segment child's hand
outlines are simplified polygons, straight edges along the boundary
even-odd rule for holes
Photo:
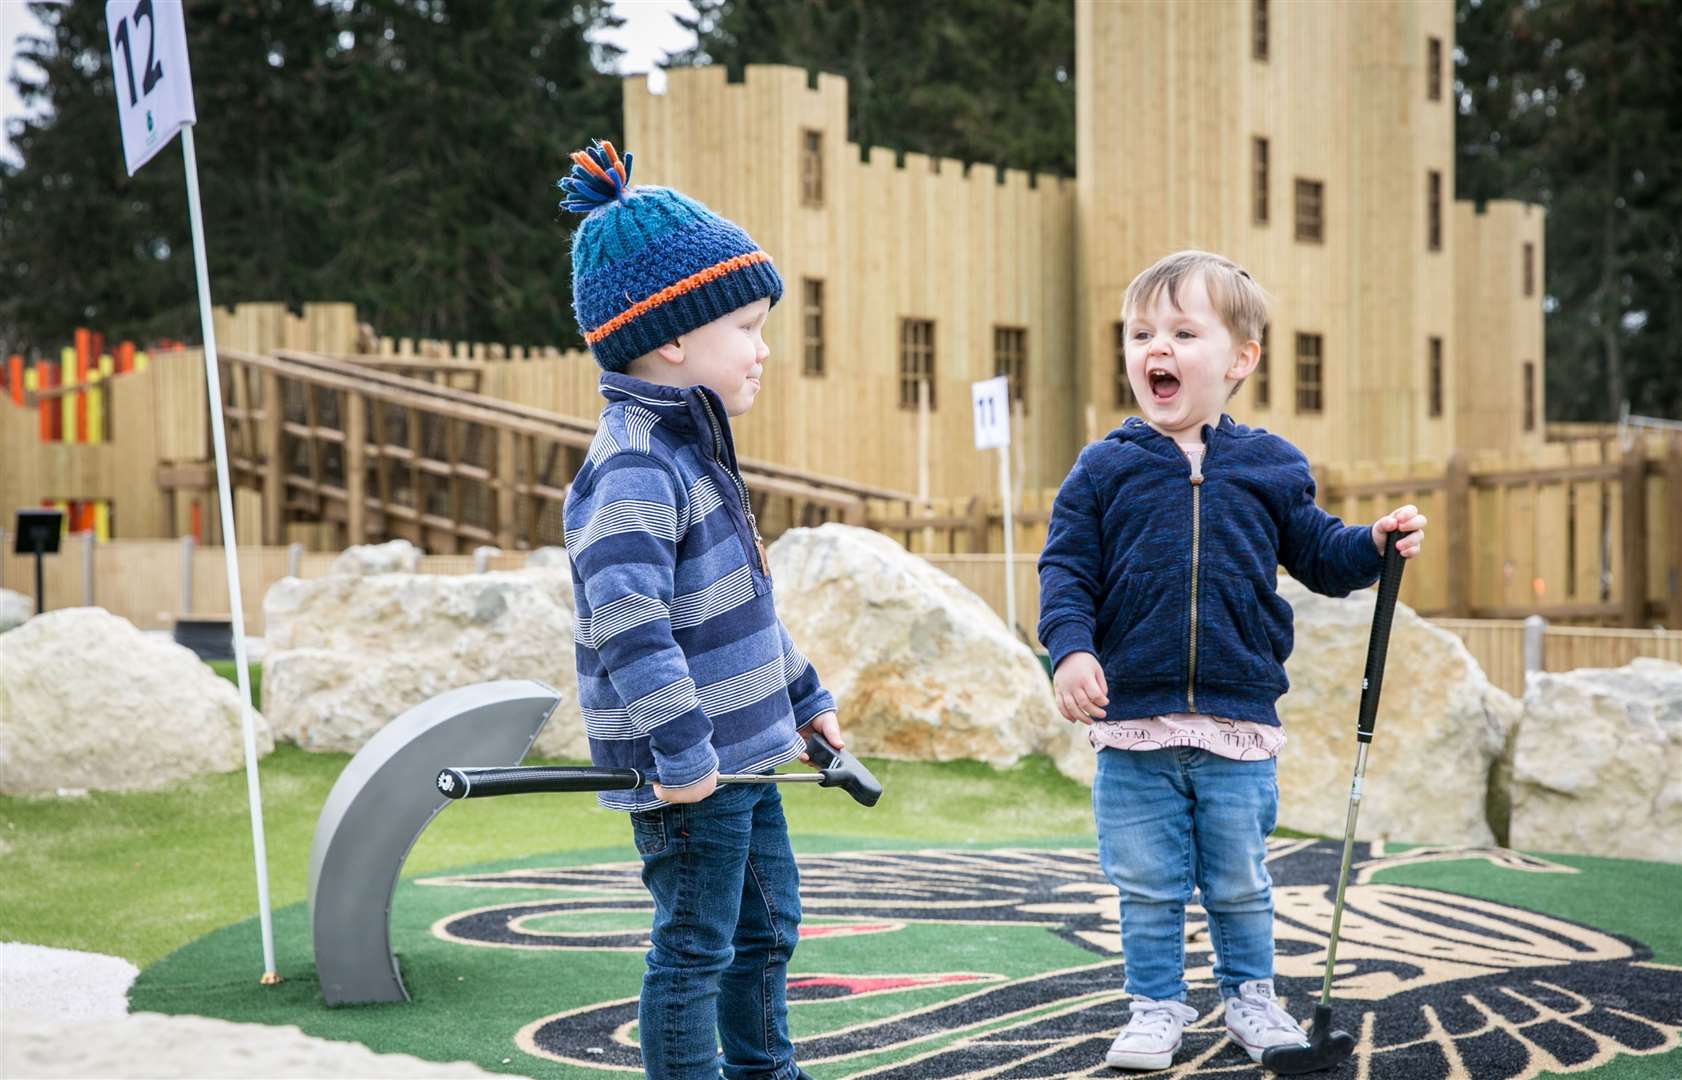
[[[834,748],[839,750],[845,745],[840,733],[837,714],[832,710],[819,714],[797,731],[803,738],[814,733],[818,734]],[[799,756],[802,762],[810,762],[810,755],[804,752]]]
[[[1076,652],[1067,656],[1058,664],[1053,677],[1054,690],[1060,712],[1068,721],[1089,724],[1095,719],[1102,719],[1105,714],[1104,706],[1108,704],[1107,683],[1097,658],[1089,652]]]
[[[1415,506],[1407,504],[1379,519],[1372,527],[1372,537],[1379,554],[1384,554],[1387,533],[1399,531],[1409,534],[1397,541],[1398,552],[1405,558],[1414,558],[1419,552],[1427,519]]]
[[[715,769],[700,781],[681,787],[667,788],[658,783],[652,785],[656,797],[668,803],[677,804],[696,803],[710,796],[716,789],[719,772]]]

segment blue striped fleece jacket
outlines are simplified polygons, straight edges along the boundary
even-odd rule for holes
[[[609,372],[601,376],[600,389],[607,402],[585,464],[575,478],[565,504],[565,538],[574,577],[579,698],[594,764],[655,772],[664,786],[687,786],[716,768],[725,773],[764,772],[799,756],[805,746],[795,730],[835,705],[816,673],[795,647],[774,610],[771,582],[760,566],[726,413],[719,395],[703,387],[672,388]],[[647,788],[598,793],[603,807],[633,812],[665,805]]]

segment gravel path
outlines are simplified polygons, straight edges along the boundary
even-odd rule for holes
[[[0,943],[0,1076],[6,1080],[70,1080],[247,1077],[323,1080],[340,1077],[418,1080],[496,1076],[469,1063],[432,1063],[408,1055],[376,1053],[359,1044],[313,1038],[294,1027],[242,1024],[202,1017],[127,1013],[127,990],[139,970],[121,958],[17,943]]]

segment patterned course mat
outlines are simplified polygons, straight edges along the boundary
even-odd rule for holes
[[[1090,849],[1013,848],[842,852],[802,857],[805,926],[790,981],[791,1021],[803,1066],[817,1078],[1049,1078],[1132,1075],[1251,1078],[1265,1075],[1224,1036],[1205,917],[1195,906],[1187,912],[1187,966],[1192,1005],[1201,1012],[1170,1071],[1125,1075],[1102,1067],[1103,1053],[1125,1017],[1117,901]],[[1335,1020],[1358,1039],[1355,1058],[1329,1077],[1518,1080],[1550,1074],[1611,1078],[1682,1074],[1682,967],[1655,962],[1650,946],[1602,920],[1582,921],[1608,885],[1590,865],[1645,867],[1600,860],[1551,861],[1502,850],[1418,848],[1384,853],[1359,845],[1338,953]],[[132,1006],[298,1024],[310,1032],[532,1076],[605,1077],[639,1074],[635,1003],[650,907],[631,860],[557,866],[558,860],[405,881],[395,904],[393,933],[414,1004],[324,1010],[310,982],[307,934],[296,909],[286,911],[288,995],[255,1013],[226,993],[195,1001],[195,972],[220,962],[208,938],[143,973]],[[1329,841],[1275,840],[1271,848],[1280,993],[1294,1015],[1308,1016],[1320,986],[1340,845]]]

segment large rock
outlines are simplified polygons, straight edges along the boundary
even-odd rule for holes
[[[0,589],[0,634],[15,628],[34,616],[35,605],[32,597],[6,589]]]
[[[1520,713],[1517,701],[1490,683],[1460,639],[1397,604],[1388,650],[1388,660],[1358,819],[1358,838],[1488,846],[1499,839],[1491,828],[1490,778]],[[1278,705],[1288,742],[1279,758],[1280,825],[1311,833],[1341,835],[1345,828],[1350,783],[1357,746],[1355,731],[1376,593],[1366,590],[1341,600],[1319,596],[1288,577],[1279,578],[1279,592],[1295,610],[1295,648],[1286,668],[1292,687]]]
[[[404,539],[395,539],[384,543],[369,545],[355,545],[344,550],[329,567],[329,575],[359,576],[394,573],[415,573],[419,565],[419,560],[424,553],[419,547]]]
[[[354,752],[387,723],[411,707],[447,690],[484,681],[520,678],[541,680],[562,693],[562,703],[539,737],[534,752],[549,757],[588,758],[578,707],[573,649],[574,609],[570,573],[561,568],[455,576],[385,573],[368,576],[334,575],[311,579],[285,578],[271,587],[264,600],[266,648],[263,685],[265,711],[279,736],[306,749]]]
[[[0,794],[49,793],[59,789],[128,790],[158,788],[195,775],[239,769],[244,762],[241,710],[236,686],[217,675],[188,649],[159,636],[145,634],[126,620],[99,608],[71,608],[44,613],[7,634],[0,648]],[[254,717],[259,753],[268,754],[274,742],[261,715]]]
[[[791,636],[837,699],[842,729],[852,751],[893,758],[936,761],[969,758],[1007,766],[1028,753],[1051,750],[1068,739],[1067,724],[1057,715],[1047,678],[1036,657],[974,593],[884,535],[839,524],[787,531],[770,550],[778,611]]]
[[[1513,754],[1511,846],[1534,850],[1682,862],[1682,665],[1644,657],[1618,669],[1580,669],[1563,673],[1530,675],[1523,702],[1524,713]]]

